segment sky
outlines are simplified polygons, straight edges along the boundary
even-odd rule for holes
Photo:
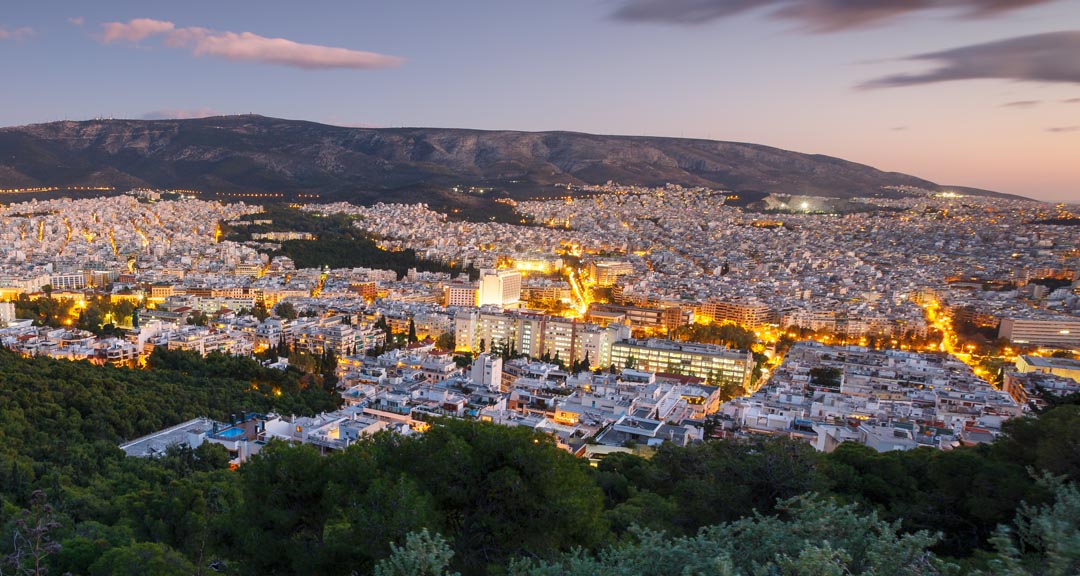
[[[182,2],[16,2],[0,12],[0,51],[4,86],[0,91],[0,126],[101,117],[167,118],[246,113],[351,126],[410,126],[529,130],[567,130],[594,133],[686,137],[759,143],[797,151],[830,155],[947,184],[972,186],[1054,201],[1080,202],[1080,0],[541,0],[251,1],[189,0]]]

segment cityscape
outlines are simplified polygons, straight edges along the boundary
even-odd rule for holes
[[[1075,162],[1079,32],[1059,29],[1080,14],[1070,0],[937,2],[888,5],[820,1],[630,0],[574,4],[560,0],[549,6],[490,6],[476,13],[431,6],[421,22],[406,8],[368,3],[315,10],[255,6],[63,6],[64,16],[28,4],[0,17],[0,49],[15,85],[51,85],[50,66],[86,88],[81,97],[58,90],[1,107],[0,220],[0,575],[494,575],[840,574],[1064,576],[1080,573],[1080,179]],[[725,70],[723,79],[702,73],[707,62]],[[551,41],[557,26],[577,47]]]
[[[609,184],[584,189],[591,197],[511,202],[526,224],[454,221],[422,204],[305,204],[291,209],[320,216],[343,215],[383,251],[413,250],[423,262],[459,263],[477,274],[363,268],[301,268],[280,250],[280,242],[320,242],[312,231],[277,227],[258,205],[197,200],[169,191],[140,190],[107,198],[18,203],[5,207],[0,342],[17,353],[132,367],[145,366],[156,348],[257,357],[284,369],[292,352],[337,357],[336,384],[350,412],[332,415],[336,425],[362,416],[423,430],[432,416],[469,418],[528,427],[553,434],[565,449],[585,456],[590,441],[624,450],[678,440],[683,446],[711,435],[774,434],[803,438],[823,450],[843,439],[873,445],[880,427],[909,430],[913,439],[945,449],[967,443],[992,442],[1007,419],[1029,413],[1041,395],[1079,392],[1071,351],[1080,345],[1080,302],[1075,285],[1080,241],[1070,224],[1034,223],[1076,218],[1066,206],[915,191],[905,200],[858,199],[837,208],[828,198],[767,198],[779,208],[753,212],[725,205],[726,192],[676,186],[647,188]],[[865,365],[886,367],[889,387],[855,385]],[[603,434],[630,422],[654,428],[643,436]],[[840,380],[818,386],[808,373],[838,368]],[[222,231],[270,228],[235,242]],[[833,367],[830,356],[860,359]],[[1047,374],[1036,385],[1024,378],[1029,373]]]

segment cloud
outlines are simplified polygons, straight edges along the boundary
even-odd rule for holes
[[[1029,108],[1034,107],[1042,103],[1038,100],[1023,100],[1021,101],[1014,101],[1006,103],[1001,105],[1002,107],[1017,108]]]
[[[861,88],[880,88],[906,86],[969,79],[1003,79],[1007,80],[1060,83],[1080,83],[1080,31],[1061,31],[1007,39],[909,57],[905,60],[937,63],[937,68],[924,72],[886,76],[863,84]]]
[[[120,41],[137,42],[151,36],[170,32],[175,29],[175,25],[170,22],[144,18],[138,18],[125,23],[113,22],[102,24],[103,30],[101,39],[105,44]]]
[[[72,17],[66,20],[71,24],[80,27],[84,25],[85,21],[82,16]]]
[[[622,0],[621,5],[611,14],[614,19],[632,22],[649,22],[682,25],[700,25],[757,9],[769,8],[768,17],[796,21],[809,30],[816,32],[832,32],[886,22],[911,13],[939,9],[952,10],[962,17],[979,18],[994,16],[1000,13],[1050,2],[1055,0]]]
[[[35,31],[29,27],[22,27],[11,30],[0,25],[0,40],[5,40],[10,39],[18,41],[34,35]]]
[[[1072,125],[1074,126],[1051,127],[1046,129],[1047,132],[1056,133],[1065,133],[1076,132],[1080,131],[1080,126]]]
[[[175,108],[164,108],[145,113],[140,118],[146,120],[171,119],[185,119],[202,118],[221,115],[218,111],[208,108],[191,109]]]
[[[1080,97],[1076,98],[1071,98],[1063,100],[1062,103],[1071,104],[1080,104]]]
[[[250,61],[281,65],[305,69],[372,69],[396,67],[405,62],[403,58],[370,52],[294,42],[283,38],[269,38],[248,32],[221,32],[199,27],[177,27],[172,22],[141,18],[124,23],[118,22],[104,23],[100,39],[103,43],[126,42],[134,43],[152,37],[160,36],[164,44],[169,47],[187,49],[197,56],[210,56],[236,61]]]

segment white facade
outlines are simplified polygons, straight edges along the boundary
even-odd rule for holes
[[[15,305],[11,302],[0,302],[0,326],[6,326],[15,320]]]
[[[521,294],[521,273],[516,270],[500,270],[496,271],[488,270],[482,274],[478,299],[480,305],[492,305],[503,306],[519,302]]]
[[[473,362],[470,375],[472,380],[477,384],[491,391],[501,391],[502,385],[502,358],[485,353],[479,355]]]

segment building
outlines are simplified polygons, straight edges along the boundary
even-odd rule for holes
[[[692,311],[678,306],[672,306],[660,308],[648,307],[626,306],[610,304],[594,304],[590,306],[587,317],[591,322],[595,314],[598,320],[602,320],[605,313],[622,314],[629,325],[633,330],[657,331],[667,333],[691,322]]]
[[[1007,339],[1015,344],[1025,344],[1059,346],[1080,346],[1080,319],[1073,317],[1060,316],[1034,319],[1028,318],[1002,318],[999,327],[999,337]]]
[[[373,280],[368,281],[350,282],[349,287],[350,290],[358,294],[363,298],[367,300],[374,300],[377,296],[378,293],[377,282]]]
[[[6,326],[15,320],[15,306],[13,302],[0,302],[0,327]]]
[[[612,260],[592,261],[588,266],[588,271],[589,275],[597,286],[604,287],[609,287],[614,285],[618,280],[620,276],[633,274],[633,267],[629,262]]]
[[[701,304],[695,308],[696,320],[708,322],[731,322],[749,328],[756,328],[771,322],[773,318],[772,310],[765,304],[758,302],[708,301]]]
[[[753,354],[749,351],[728,349],[717,345],[679,342],[659,339],[626,339],[612,344],[611,362],[618,366],[626,366],[648,371],[690,375],[705,379],[710,385],[735,384],[749,390],[754,363]]]
[[[1017,358],[1016,365],[1016,369],[1020,374],[1035,372],[1045,373],[1072,379],[1080,383],[1080,361],[1070,359],[1022,355]]]
[[[444,286],[444,305],[448,307],[477,307],[479,304],[479,295],[480,289],[478,285],[474,283],[452,283]]]
[[[488,305],[505,306],[519,302],[521,295],[521,273],[516,270],[504,269],[506,270],[488,270],[483,272],[481,277],[478,297],[479,305]]]
[[[1061,397],[1080,393],[1080,381],[1048,373],[1036,372],[1006,372],[1002,389],[1011,395],[1020,406],[1032,406],[1038,409],[1045,409],[1048,404],[1046,399],[1048,396]]]
[[[74,273],[54,274],[50,277],[50,283],[53,290],[57,292],[73,290],[81,290],[86,288],[87,284],[87,279],[86,274],[79,272]]]
[[[487,390],[496,391],[502,391],[502,358],[485,353],[479,355],[474,361],[472,365],[470,376],[473,382]]]
[[[339,356],[345,356],[353,354],[363,349],[362,336],[353,326],[344,323],[342,316],[333,316],[295,324],[293,335],[297,348],[319,355],[332,351]]]
[[[455,317],[455,348],[462,351],[481,351],[500,352],[508,348],[518,353],[537,358],[547,354],[569,363],[584,360],[587,355],[591,366],[607,366],[611,363],[610,352],[612,344],[630,336],[629,328],[621,324],[612,324],[602,327],[572,319],[521,311],[505,312],[483,311],[460,314]]]

